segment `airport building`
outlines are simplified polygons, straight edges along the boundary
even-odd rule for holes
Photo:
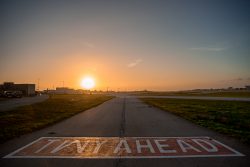
[[[48,89],[44,91],[44,93],[53,94],[85,94],[86,92],[85,90],[79,89],[77,90],[65,87],[58,87],[54,90],[50,90]]]
[[[0,85],[0,90],[1,92],[8,91],[21,91],[24,96],[31,96],[35,95],[35,84],[16,84],[13,82],[4,82],[4,83]]]
[[[57,87],[55,91],[55,93],[60,94],[75,94],[75,90],[73,89],[72,89],[65,87]]]

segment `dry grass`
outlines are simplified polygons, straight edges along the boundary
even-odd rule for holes
[[[88,109],[96,106],[114,97],[109,96],[101,95],[54,95],[49,97],[50,98],[43,102],[25,106],[20,107],[16,109],[9,111],[4,111],[0,112],[0,141],[1,143],[14,137],[37,130],[54,123],[70,117],[80,112],[84,111]]]

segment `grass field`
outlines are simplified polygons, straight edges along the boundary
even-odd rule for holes
[[[198,91],[194,92],[190,91],[181,91],[177,92],[142,92],[134,93],[135,95],[142,96],[200,96],[217,97],[239,97],[246,98],[246,97],[250,98],[250,91],[236,91],[214,92],[202,92]]]
[[[111,96],[99,95],[51,95],[50,98],[43,102],[25,106],[20,107],[14,110],[8,111],[4,111],[0,112],[0,141],[1,143],[14,137],[19,136],[23,134],[28,133],[59,121],[72,116],[78,113],[98,105],[112,98]]]
[[[162,109],[175,114],[193,122],[200,125],[214,130],[237,138],[244,142],[250,144],[250,102],[236,101],[223,101],[197,100],[175,99],[145,98],[141,98],[141,100],[152,106],[158,107]]]

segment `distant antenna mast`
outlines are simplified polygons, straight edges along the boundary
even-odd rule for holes
[[[37,91],[39,91],[39,89],[40,79],[38,77],[38,84],[37,82],[38,88],[37,86]]]
[[[62,82],[62,87],[64,87],[64,81],[60,81]]]

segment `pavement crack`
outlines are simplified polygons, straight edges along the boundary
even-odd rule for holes
[[[124,96],[123,103],[122,112],[121,119],[120,132],[119,136],[122,137],[124,137],[125,133],[126,118],[125,116],[126,104],[126,99]]]
[[[119,158],[119,159],[116,160],[116,162],[115,167],[124,167],[124,163],[123,165],[124,161],[123,160]]]
[[[125,134],[126,116],[125,118],[126,104],[126,99],[124,96],[123,101],[122,110],[121,117],[121,121],[119,135],[120,139],[119,139],[120,141],[122,137],[123,138]],[[124,165],[123,166],[124,161],[125,160],[121,159],[121,154],[118,159],[116,159],[115,163],[115,167],[123,167]]]

